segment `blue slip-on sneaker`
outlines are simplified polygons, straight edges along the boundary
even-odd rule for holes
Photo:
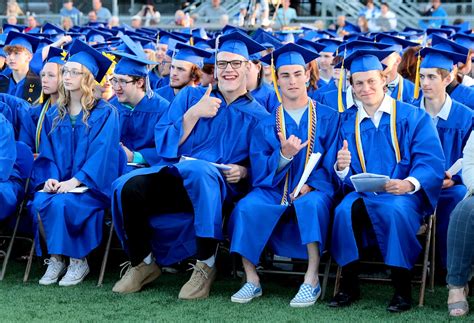
[[[299,290],[295,297],[291,300],[290,305],[292,307],[306,307],[314,305],[317,300],[321,294],[321,288],[319,282],[318,283],[314,289],[310,284],[303,284],[301,285]]]
[[[259,297],[262,295],[262,291],[261,287],[258,287],[252,283],[248,282],[242,286],[240,290],[231,297],[231,301],[237,303],[247,303],[254,299],[254,298]]]

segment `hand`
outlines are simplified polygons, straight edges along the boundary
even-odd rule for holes
[[[75,188],[81,184],[77,179],[73,177],[70,180],[61,182],[57,185],[57,193],[66,193],[70,191]]]
[[[293,135],[292,135],[287,139],[285,139],[284,135],[280,132],[278,132],[278,136],[281,144],[281,152],[284,157],[288,159],[290,159],[294,157],[297,153],[305,147],[307,146],[308,142],[308,141],[301,143],[301,139]]]
[[[222,101],[218,98],[210,96],[212,90],[212,86],[210,83],[204,95],[198,103],[197,103],[191,108],[194,113],[195,117],[200,118],[210,118],[214,117],[217,113]]]
[[[55,179],[48,179],[45,183],[43,190],[48,193],[54,193],[57,191],[58,187],[59,181]]]
[[[121,143],[120,144],[122,148],[125,152],[127,157],[127,162],[129,162],[129,163],[133,161],[133,156],[134,158],[133,152],[130,150],[125,146]]]
[[[227,165],[233,167],[229,170],[225,170],[222,172],[227,182],[232,184],[237,183],[242,179],[247,177],[247,168],[239,165],[233,164],[232,164]]]
[[[58,45],[61,46],[66,44],[72,42],[72,37],[68,35],[64,35],[66,36],[62,36],[59,40]]]
[[[452,176],[449,172],[445,171],[445,179],[443,181],[442,189],[446,189],[451,187],[455,185],[454,181],[452,180]]]
[[[395,195],[402,195],[415,190],[415,187],[410,181],[406,180],[393,179],[391,180],[385,184],[385,189],[387,193],[391,193]]]
[[[345,169],[350,166],[351,162],[351,154],[349,150],[348,149],[348,144],[347,140],[343,140],[343,147],[338,151],[337,156],[337,171],[341,171]]]
[[[301,189],[299,194],[297,198],[294,198],[294,193],[295,195],[296,187],[295,189],[290,195],[291,201],[293,201],[310,192],[314,190],[315,189],[306,184],[304,184]]]

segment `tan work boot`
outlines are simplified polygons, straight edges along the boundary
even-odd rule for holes
[[[212,284],[215,279],[217,271],[216,271],[215,267],[210,267],[202,262],[197,262],[196,265],[192,265],[194,269],[190,279],[187,283],[183,285],[178,296],[179,299],[184,299],[186,300],[208,298],[210,290]]]
[[[130,262],[127,262],[122,270],[127,268],[125,274],[114,286],[112,290],[114,292],[124,294],[132,293],[140,291],[144,285],[150,283],[156,279],[161,275],[161,270],[158,265],[154,261],[149,265],[142,261],[138,266],[132,267]]]

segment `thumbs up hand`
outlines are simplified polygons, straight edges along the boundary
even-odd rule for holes
[[[210,83],[204,95],[198,103],[197,103],[191,108],[197,118],[210,118],[214,117],[217,113],[219,108],[222,101],[218,98],[210,96],[212,90],[212,86]]]
[[[344,140],[343,145],[343,147],[338,151],[337,156],[337,171],[341,171],[350,166],[351,160],[351,154],[349,150],[348,149],[348,144],[347,140]]]
[[[281,152],[284,157],[288,159],[290,159],[295,156],[298,152],[308,145],[308,141],[301,143],[301,139],[293,135],[291,135],[287,140],[285,137],[280,131],[278,135],[281,145]]]

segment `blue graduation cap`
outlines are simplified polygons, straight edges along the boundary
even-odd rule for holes
[[[316,43],[324,47],[318,52],[325,52],[335,54],[339,46],[341,46],[342,43],[343,42],[335,39],[319,39]]]
[[[452,34],[454,34],[453,30],[449,29],[435,28],[428,28],[426,31],[426,33],[430,39],[434,34],[435,34],[445,38],[449,38]]]
[[[255,32],[251,37],[252,39],[268,49],[276,49],[281,48],[283,44],[275,37],[273,36],[269,33],[260,28],[255,31]]]
[[[15,25],[4,23],[2,29],[3,33],[6,34],[11,31],[22,32],[27,27],[23,25]]]
[[[432,42],[432,47],[437,49],[446,51],[451,52],[456,52],[463,55],[468,55],[469,51],[469,48],[467,48],[453,41],[444,38],[437,35],[433,35]]]
[[[381,61],[392,53],[392,51],[380,50],[363,50],[357,49],[344,59],[344,64],[345,68],[350,71],[351,75],[360,72],[366,72],[374,70],[378,70],[383,71],[384,67]],[[337,68],[341,68],[342,62],[334,66]]]
[[[161,30],[158,33],[158,43],[163,44],[169,44],[169,41],[173,39],[176,41],[185,42],[186,42],[186,39],[183,38],[173,34],[167,31]]]
[[[451,72],[454,64],[460,62],[464,63],[467,59],[467,55],[462,55],[457,53],[433,48],[426,47],[421,50],[420,54],[423,59],[421,63],[420,68],[439,68],[447,70]]]
[[[112,34],[108,32],[104,32],[97,29],[91,29],[86,35],[86,40],[88,43],[93,42],[98,43],[102,43],[106,41],[113,36]]]
[[[329,30],[313,30],[309,29],[311,30],[305,30],[304,33],[303,38],[307,40],[311,40],[328,39],[332,39],[337,37],[337,33],[334,32]]]
[[[112,52],[113,55],[116,55],[118,53],[125,53],[142,58],[146,58],[146,56],[143,50],[143,48],[139,42],[135,42],[129,37],[130,36],[124,35],[121,40],[122,40],[122,44],[120,44],[117,48],[117,50]]]
[[[371,42],[362,41],[356,40],[357,41],[353,41],[345,43],[338,47],[338,52],[341,57],[345,51],[348,55],[357,50],[385,50],[391,47],[391,45],[384,44]]]
[[[405,27],[403,30],[403,32],[408,33],[423,33],[426,32],[422,29],[410,27]]]
[[[343,38],[344,41],[355,41],[357,40],[370,42],[374,40],[373,39],[369,37],[368,38],[365,34],[357,33],[352,33],[354,34],[345,35]]]
[[[85,43],[77,39],[73,42],[69,52],[70,57],[67,62],[76,62],[86,67],[92,74],[97,82],[101,83],[109,68],[113,63],[110,59],[106,57],[96,50]]]
[[[204,62],[203,61],[204,58],[210,58],[213,54],[207,51],[194,47],[196,46],[191,46],[181,43],[177,43],[175,48],[178,50],[172,58],[175,60],[179,60],[186,61],[192,63],[196,65],[200,68],[202,68]]]
[[[250,55],[265,50],[265,47],[264,47],[249,37],[239,32],[234,32],[219,37],[217,42],[218,46],[218,51],[228,52],[240,55],[247,59],[250,59]]]
[[[239,32],[245,34],[245,35],[247,34],[246,30],[235,26],[229,25],[227,25],[222,28],[222,35],[225,35],[230,34],[235,32]]]
[[[204,28],[200,27],[202,28],[196,28],[191,30],[192,36],[194,37],[198,37],[202,39],[209,39],[209,35],[207,33]]]
[[[361,29],[356,25],[347,21],[345,21],[345,26],[343,28],[346,32],[353,33],[360,33],[361,31]]]
[[[56,34],[62,35],[66,34],[66,31],[59,27],[53,24],[49,23],[45,23],[41,28],[41,33],[52,35],[58,35]]]
[[[303,38],[299,38],[295,43],[308,50],[318,53],[323,49],[324,49],[325,46],[316,42],[310,41]]]
[[[297,37],[295,37],[295,35],[296,33],[298,37],[299,32],[285,31],[279,31],[274,33],[277,39],[283,43],[294,43]]]
[[[33,54],[36,50],[39,44],[40,40],[39,38],[29,35],[30,34],[25,34],[13,31],[10,31],[5,41],[5,45],[14,46],[14,45],[21,46],[28,50],[29,52]]]
[[[419,41],[425,34],[425,32],[423,31],[418,33],[414,32],[402,32],[398,33],[399,38],[400,37],[404,37],[404,39],[414,41]]]
[[[130,37],[133,41],[138,42],[140,43],[143,49],[149,49],[154,51],[156,48],[155,44],[155,40],[150,38],[134,36],[130,36]]]
[[[66,61],[68,53],[65,50],[51,46],[49,49],[47,59],[46,57],[45,63],[48,62],[55,63],[60,65],[64,65]]]
[[[0,44],[0,57],[6,57],[6,55],[3,49],[4,47],[4,45],[2,44]]]
[[[271,64],[273,59],[275,68],[278,69],[282,66],[289,65],[300,65],[304,67],[307,66],[305,65],[320,56],[317,53],[309,50],[299,45],[293,43],[289,43],[269,54],[261,58],[261,61],[267,64]]]
[[[104,27],[108,24],[105,22],[88,22],[87,25],[89,27],[96,28],[103,27]]]
[[[149,72],[147,65],[156,65],[157,63],[153,61],[149,60],[145,57],[139,57],[125,52],[121,53],[118,52],[113,54],[120,57],[121,57],[120,61],[116,64],[114,72],[116,74],[136,76],[141,77],[146,77]]]
[[[473,35],[458,33],[459,34],[455,34],[452,38],[456,43],[462,46],[472,50],[474,49],[474,35]]]
[[[409,47],[415,47],[419,45],[418,43],[412,42],[392,35],[384,34],[379,34],[375,36],[375,40],[380,43],[383,44],[391,45],[391,49],[400,53],[405,49]]]
[[[195,40],[194,46],[197,48],[204,50],[214,50],[212,46],[209,42],[205,40],[200,39],[196,41]],[[215,41],[214,44],[215,46]]]

